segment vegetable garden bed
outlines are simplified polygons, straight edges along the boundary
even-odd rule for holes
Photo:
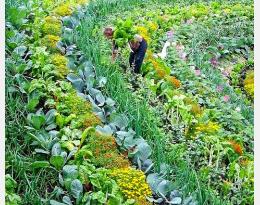
[[[126,0],[118,1],[99,0],[87,2],[79,0],[55,1],[28,1],[23,3],[7,1],[6,34],[6,109],[7,113],[6,126],[6,204],[112,204],[253,204],[253,113],[254,86],[253,37],[253,2],[249,0],[200,3],[192,1],[163,1],[135,0],[130,2]],[[110,60],[110,43],[101,35],[105,25],[113,25],[119,30],[125,30],[128,25],[144,37],[148,43],[148,49],[142,69],[142,75],[135,75],[128,67],[128,51],[122,43],[119,57],[113,65]],[[120,36],[120,42],[126,41],[128,37]],[[160,52],[168,43],[167,52]]]

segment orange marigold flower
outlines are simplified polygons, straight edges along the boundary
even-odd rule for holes
[[[169,82],[177,88],[179,88],[181,85],[180,79],[179,81],[176,77],[172,76],[168,76],[167,75],[166,80]]]
[[[242,155],[243,154],[243,150],[242,146],[233,140],[230,140],[229,142],[233,149],[237,154]]]
[[[159,78],[164,78],[166,75],[166,71],[162,69],[156,69],[156,74],[157,74]]]

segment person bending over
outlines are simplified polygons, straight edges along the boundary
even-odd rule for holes
[[[136,34],[135,36],[134,34],[134,39],[128,42],[128,46],[129,46],[131,53],[130,51],[129,61],[130,67],[132,67],[135,73],[140,73],[140,71],[145,55],[147,48],[147,43],[145,39],[140,35]],[[115,39],[113,39],[114,29],[111,27],[106,27],[104,30],[104,35],[105,35],[107,39],[111,39],[112,41],[112,61],[114,61],[118,53],[118,47],[116,44]]]
[[[147,47],[147,43],[145,39],[141,36],[137,34],[134,36],[134,40],[133,40],[129,42],[129,46],[131,50],[129,59],[129,63],[130,65],[133,69],[135,73],[140,73],[140,70],[146,53]]]

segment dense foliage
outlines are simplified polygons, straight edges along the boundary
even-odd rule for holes
[[[253,204],[253,109],[254,91],[253,30],[253,1],[211,1],[207,3],[180,0],[175,2],[146,0],[120,1],[97,0],[88,2],[80,0],[41,1],[31,0],[22,2],[7,1],[6,34],[6,145],[6,204],[49,204],[53,205],[68,204],[108,204],[112,205],[149,204]],[[141,75],[137,75],[129,68],[127,42],[132,39],[134,34],[140,34],[148,41],[148,47]],[[110,63],[111,42],[103,37],[103,28],[108,25],[115,27],[114,39],[119,47],[119,54],[115,63]]]

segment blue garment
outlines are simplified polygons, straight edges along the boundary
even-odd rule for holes
[[[145,39],[143,39],[140,44],[139,48],[135,51],[131,52],[130,55],[129,60],[130,66],[133,66],[135,74],[136,73],[140,73],[140,70],[143,60],[144,59],[147,48],[147,43]]]

